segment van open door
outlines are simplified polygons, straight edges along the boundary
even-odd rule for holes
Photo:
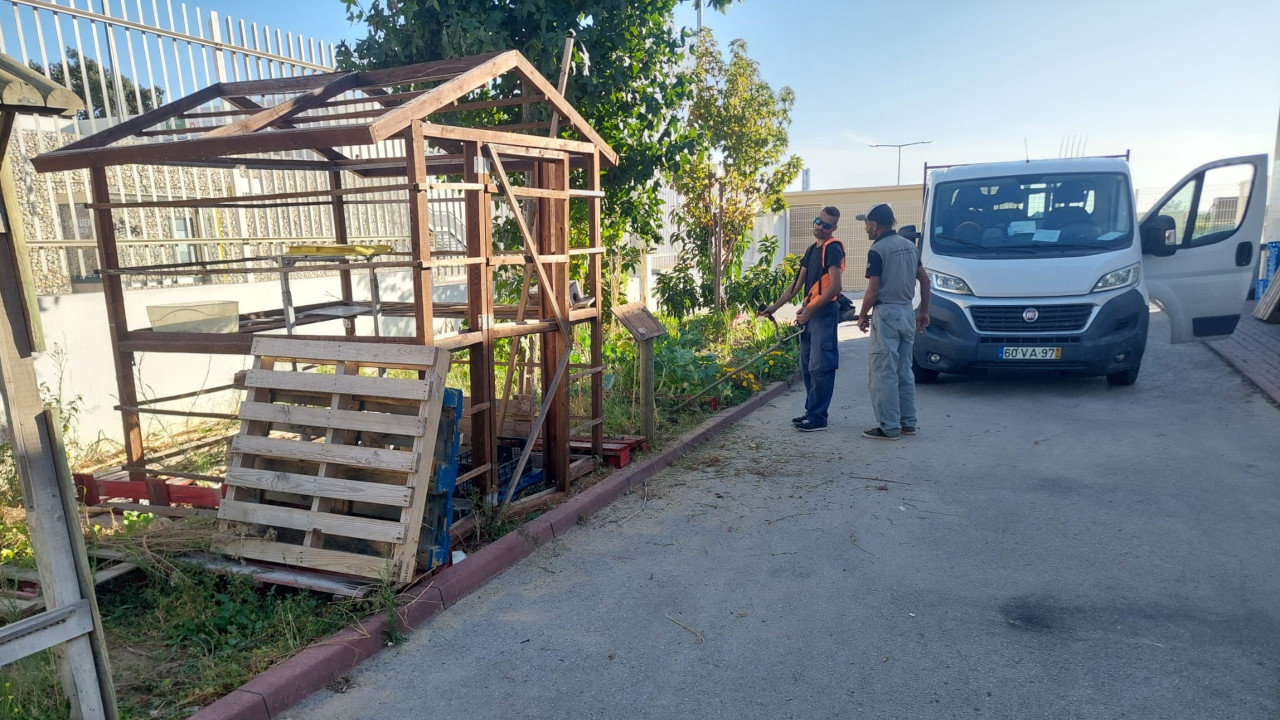
[[[1144,272],[1149,293],[1170,318],[1172,343],[1221,338],[1233,333],[1254,277],[1267,200],[1267,155],[1221,159],[1201,166],[1177,184],[1141,219],[1140,226]]]

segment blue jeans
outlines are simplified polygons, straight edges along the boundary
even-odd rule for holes
[[[801,371],[806,390],[805,412],[807,420],[818,425],[826,425],[828,420],[828,409],[834,390],[835,376],[838,365],[837,328],[839,320],[839,307],[833,302],[823,307],[805,325],[800,338]]]
[[[870,319],[869,386],[872,408],[880,429],[887,435],[898,436],[902,426],[915,427],[917,423],[915,401],[914,375],[911,368],[915,332],[915,311],[910,304],[881,304],[875,306]]]

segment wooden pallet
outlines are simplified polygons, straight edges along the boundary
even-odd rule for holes
[[[1277,273],[1275,278],[1271,280],[1263,297],[1259,298],[1253,313],[1254,317],[1269,323],[1280,323],[1280,273]]]
[[[0,565],[0,617],[18,618],[27,616],[44,607],[45,602],[39,588],[39,576],[36,570]],[[94,584],[98,585],[137,569],[136,565],[118,556],[109,556],[105,552],[95,553],[98,563],[94,575]]]
[[[253,536],[231,542],[217,549],[235,557],[360,577],[409,582],[414,577],[420,528],[432,476],[434,453],[450,353],[433,347],[332,341],[316,341],[260,336],[253,341],[254,365],[245,377],[246,397],[240,408],[241,430],[231,443],[232,456],[218,517],[252,525]],[[416,371],[422,379],[401,379],[360,373],[391,369]],[[292,363],[315,364],[320,372],[292,371]]]

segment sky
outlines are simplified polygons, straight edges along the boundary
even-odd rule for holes
[[[707,11],[703,18],[725,48],[731,39],[744,38],[766,81],[776,88],[791,86],[797,97],[790,134],[792,151],[804,159],[814,189],[894,184],[899,171],[897,150],[866,145],[932,141],[901,150],[902,182],[920,182],[924,165],[1059,157],[1065,145],[1090,155],[1130,153],[1135,188],[1165,188],[1201,163],[1227,156],[1274,152],[1280,108],[1280,3],[1275,0],[882,0],[743,0],[723,14]],[[348,22],[342,0],[205,0],[201,9],[329,41],[363,37],[363,29]],[[683,3],[676,22],[692,27],[697,20],[691,3]]]

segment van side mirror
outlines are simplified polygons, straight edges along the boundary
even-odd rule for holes
[[[1158,215],[1144,221],[1140,228],[1140,234],[1143,253],[1161,257],[1171,256],[1176,252],[1178,239],[1176,233],[1177,225],[1174,219],[1165,215]]]
[[[917,230],[916,225],[906,225],[899,228],[897,232],[900,236],[912,241],[918,245],[920,240],[921,235]]]

